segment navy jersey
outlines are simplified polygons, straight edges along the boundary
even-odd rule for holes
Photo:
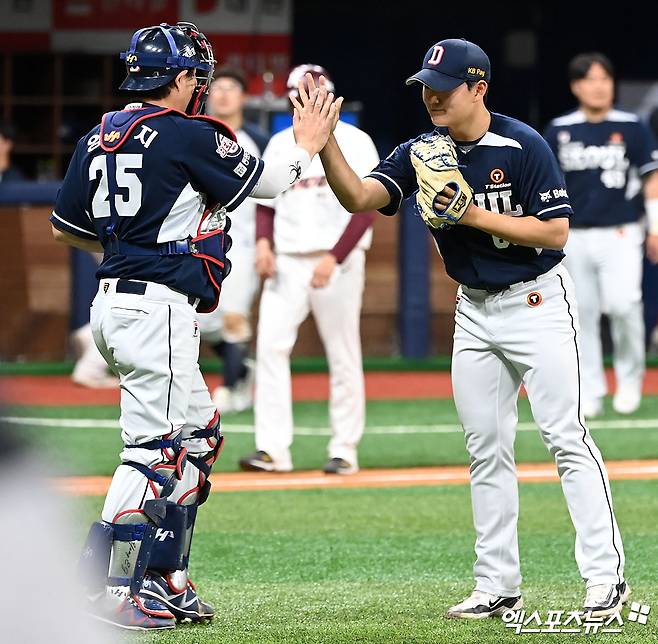
[[[468,144],[456,143],[461,172],[473,190],[475,203],[481,208],[515,217],[533,215],[541,219],[571,216],[571,210],[563,178],[555,158],[547,144],[535,130],[520,121],[500,114],[492,113],[489,130],[479,141]],[[514,283],[534,279],[560,262],[565,255],[560,251],[519,246],[469,226],[456,225],[442,231],[428,227],[444,260],[447,272],[453,279],[469,287],[493,290],[503,288]],[[381,212],[387,215],[395,215],[403,199],[417,192],[416,175],[410,159],[410,147],[419,137],[400,145],[367,176],[380,180],[389,193],[391,201]],[[448,134],[447,128],[436,128],[435,133]]]
[[[570,224],[574,227],[598,227],[613,226],[636,221],[642,216],[643,206],[641,176],[658,168],[658,152],[652,131],[634,114],[617,110],[611,110],[604,121],[593,123],[587,121],[583,111],[577,110],[553,120],[546,130],[544,136],[557,157],[565,177],[574,213]]]
[[[119,240],[139,246],[148,246],[195,237],[205,208],[219,204],[231,212],[251,193],[262,173],[263,162],[242,149],[236,142],[224,136],[209,122],[187,118],[180,113],[170,112],[138,123],[118,151],[106,154],[100,146],[100,125],[79,140],[59,193],[50,220],[56,228],[88,240],[102,241],[113,212],[118,223],[114,231]],[[157,282],[198,298],[206,305],[214,301],[215,293],[202,262],[190,255],[160,256],[114,255],[106,254],[97,272],[97,278],[125,278]],[[150,110],[152,106],[132,103],[125,111]]]

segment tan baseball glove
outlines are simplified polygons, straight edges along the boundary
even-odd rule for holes
[[[472,190],[459,170],[455,146],[450,137],[437,133],[423,137],[411,145],[410,157],[416,173],[419,190],[416,196],[417,209],[425,222],[433,228],[443,228],[455,224],[459,221],[473,201]],[[444,206],[435,201],[445,187],[451,188],[455,193],[449,204]]]

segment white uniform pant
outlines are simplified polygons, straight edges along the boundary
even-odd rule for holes
[[[145,295],[116,293],[116,279],[101,279],[91,310],[91,324],[96,344],[112,370],[120,378],[121,396],[121,434],[124,445],[133,445],[164,438],[173,438],[182,433],[182,445],[192,455],[201,455],[210,451],[208,440],[191,438],[192,431],[206,428],[216,411],[198,366],[199,334],[195,311],[185,296],[162,285],[148,282]],[[145,501],[154,498],[153,486],[138,470],[121,464],[116,471],[107,495],[102,515],[103,520],[113,522],[118,514],[127,510],[142,508]],[[132,461],[152,468],[170,461],[164,450],[125,447],[120,455],[123,462]],[[182,479],[169,499],[176,502],[186,493],[197,485],[200,471],[188,461]]]
[[[602,314],[608,315],[613,343],[613,362],[618,387],[641,388],[645,366],[645,338],[641,289],[644,234],[640,223],[632,223],[617,227],[571,229],[565,250],[566,256],[565,262],[574,281],[578,300],[581,330],[583,393],[585,399],[591,401],[601,398],[607,391],[604,372],[600,331],[600,319]]]
[[[250,324],[245,328],[244,332],[237,334],[228,333],[224,327],[224,314],[238,314],[249,320],[253,303],[259,286],[259,278],[255,269],[255,245],[242,247],[233,246],[230,250],[228,256],[231,262],[231,270],[227,278],[222,284],[219,305],[213,312],[204,314],[197,314],[203,341],[217,343],[223,340],[230,342],[248,342],[252,337]]]
[[[357,466],[357,447],[363,433],[365,421],[365,393],[360,336],[360,316],[365,270],[365,251],[355,248],[342,264],[337,265],[328,286],[315,289],[310,286],[313,271],[322,254],[304,255],[281,254],[276,256],[276,274],[265,282],[261,298],[257,336],[255,412],[256,447],[268,453],[274,460],[286,465],[291,463],[290,448],[293,437],[293,426],[290,357],[301,324],[311,311],[314,317],[328,360],[330,375],[330,392],[329,411],[332,436],[328,449],[329,458],[342,458]]]
[[[461,287],[457,306],[452,369],[454,397],[471,460],[471,493],[476,536],[474,576],[477,590],[504,596],[520,595],[521,576],[517,537],[518,489],[514,455],[514,444],[517,422],[517,401],[521,383],[525,384],[534,417],[546,446],[554,457],[576,535],[575,555],[580,573],[589,586],[601,583],[619,583],[623,578],[624,555],[621,539],[614,515],[608,478],[600,453],[584,423],[580,410],[581,388],[578,341],[578,319],[572,281],[564,267],[558,265],[533,282],[517,285],[499,294]],[[542,303],[535,306],[529,304],[539,299],[530,293],[538,293]]]

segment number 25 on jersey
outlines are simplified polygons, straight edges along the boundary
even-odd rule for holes
[[[110,201],[110,187],[114,198],[114,205],[119,216],[124,217],[134,217],[140,208],[142,200],[142,185],[138,176],[134,171],[142,168],[143,154],[117,154],[112,157],[102,154],[93,158],[89,168],[89,181],[96,181],[100,172],[100,179],[92,201],[92,213],[94,218],[106,218],[111,216]],[[111,168],[108,174],[108,164]]]

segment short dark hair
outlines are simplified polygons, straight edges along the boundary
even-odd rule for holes
[[[600,52],[589,52],[582,53],[574,57],[570,62],[568,66],[568,76],[570,81],[579,80],[585,78],[592,65],[597,63],[602,66],[605,71],[611,78],[615,77],[613,64],[609,58]]]
[[[213,80],[217,80],[221,78],[229,78],[235,80],[242,88],[243,92],[246,92],[248,86],[246,77],[242,71],[236,68],[226,66],[218,69],[215,73]]]
[[[146,92],[139,92],[131,91],[129,92],[131,96],[143,101],[156,100],[161,100],[167,98],[171,92],[175,84],[175,81],[178,75],[166,84],[162,86]],[[195,70],[189,69],[186,72],[188,77],[193,74]]]

